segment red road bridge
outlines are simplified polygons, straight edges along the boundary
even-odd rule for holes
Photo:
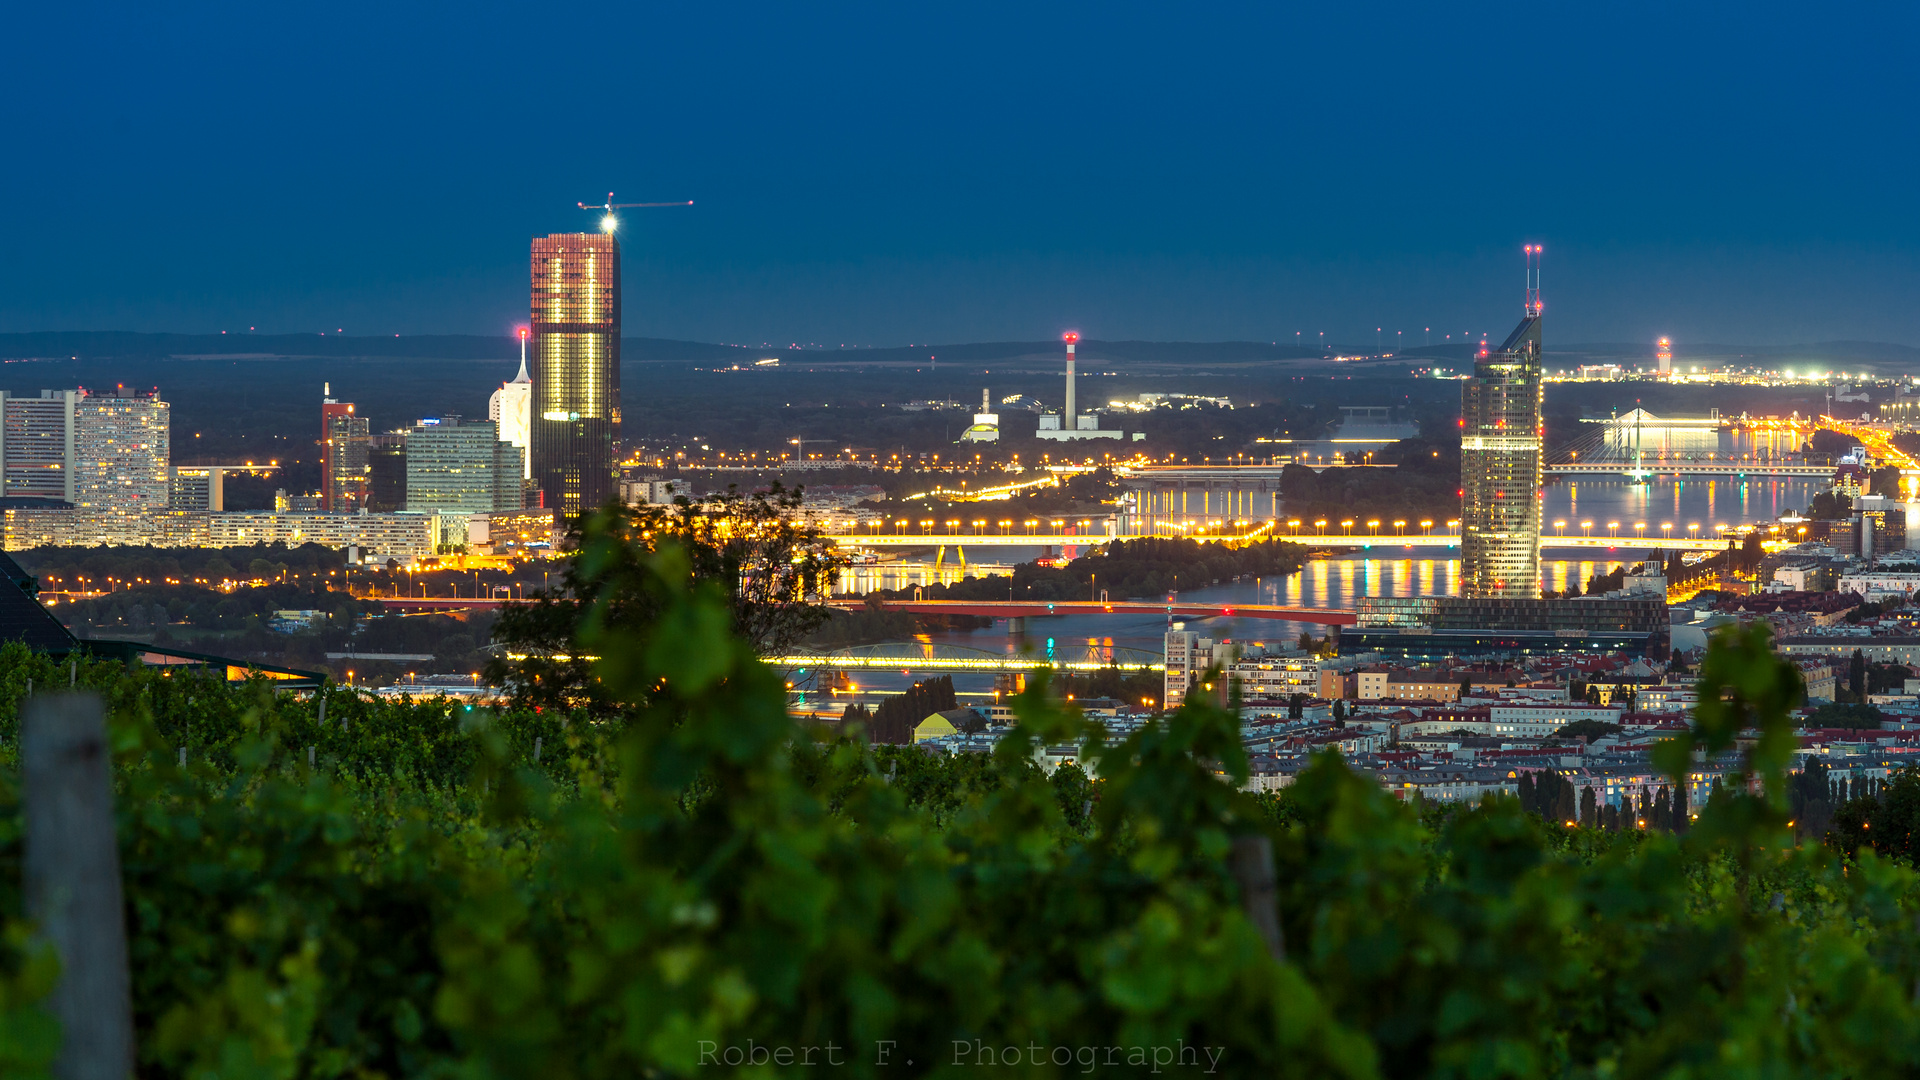
[[[1272,605],[1193,602],[1118,601],[987,601],[879,600],[881,608],[919,614],[969,615],[1011,619],[1065,615],[1166,615],[1174,618],[1193,619],[1228,616],[1340,626],[1354,625],[1356,618],[1354,611],[1343,609],[1282,607]],[[867,601],[856,599],[835,599],[831,605],[851,610],[863,608]]]

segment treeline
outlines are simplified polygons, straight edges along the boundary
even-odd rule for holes
[[[1355,533],[1366,534],[1366,521],[1381,520],[1383,533],[1391,533],[1393,520],[1407,521],[1408,531],[1418,531],[1418,521],[1431,520],[1437,528],[1460,517],[1460,461],[1458,440],[1416,438],[1395,443],[1376,453],[1371,463],[1397,468],[1315,470],[1305,465],[1291,464],[1281,469],[1280,484],[1286,518],[1310,523],[1325,519],[1331,531],[1341,531],[1342,520],[1356,520]]]
[[[913,730],[930,715],[958,708],[957,699],[951,676],[939,676],[914,683],[906,692],[886,698],[871,709],[858,703],[849,706],[841,719],[842,726],[856,722],[863,725],[867,737],[872,743],[901,745],[913,743]]]
[[[1592,786],[1578,788],[1564,776],[1550,771],[1521,773],[1518,783],[1519,806],[1549,823],[1615,832],[1636,829],[1650,829],[1660,832],[1685,832],[1690,818],[1684,786],[1661,784],[1656,788],[1644,785],[1637,796],[1630,790],[1620,804],[1601,803]]]
[[[1035,562],[1016,565],[1011,576],[995,575],[921,587],[924,598],[955,600],[1098,600],[1103,590],[1111,599],[1160,598],[1175,590],[1196,589],[1246,576],[1276,576],[1296,572],[1305,564],[1305,547],[1273,538],[1241,544],[1152,538],[1108,543],[1057,568]],[[880,591],[881,596],[900,599],[913,597],[915,589]]]
[[[23,568],[40,578],[42,588],[72,589],[84,578],[90,587],[105,588],[109,579],[122,583],[179,581],[187,584],[198,580],[213,586],[226,579],[321,578],[345,569],[344,555],[338,550],[311,543],[293,547],[281,544],[228,548],[160,548],[136,546],[85,547],[42,547],[10,553]]]

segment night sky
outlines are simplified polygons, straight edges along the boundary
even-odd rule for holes
[[[0,161],[0,331],[104,329],[498,333],[526,317],[528,237],[593,226],[575,201],[696,199],[695,207],[629,213],[625,229],[627,334],[724,342],[870,345],[1045,338],[1071,327],[1100,340],[1328,340],[1371,346],[1375,331],[1504,333],[1521,311],[1521,244],[1543,242],[1549,341],[1775,343],[1858,339],[1920,344],[1920,160],[1912,57],[1920,8],[1910,4],[991,4],[958,4],[594,4],[26,5],[10,9],[0,92],[9,152]]]

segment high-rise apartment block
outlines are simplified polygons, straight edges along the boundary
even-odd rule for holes
[[[407,470],[406,495],[408,511],[451,515],[519,511],[522,507],[523,450],[498,439],[497,428],[492,422],[464,422],[456,415],[423,422],[408,433],[406,453]]]
[[[1472,377],[1462,385],[1462,429],[1461,592],[1467,598],[1537,599],[1540,595],[1540,557],[1542,461],[1542,405],[1541,308],[1530,246],[1528,296],[1523,319],[1498,349],[1480,348]]]
[[[0,496],[64,501],[81,508],[136,513],[165,511],[169,504],[170,417],[168,404],[159,399],[157,391],[142,393],[117,388],[99,393],[82,389],[60,391],[44,390],[35,398],[0,392]]]
[[[157,390],[144,394],[117,388],[103,393],[83,392],[75,410],[73,503],[78,507],[133,512],[161,512],[169,506],[170,406],[159,399]]]
[[[324,512],[352,512],[365,507],[370,481],[370,465],[371,435],[369,421],[355,413],[355,405],[324,396],[321,410],[322,428],[321,456],[322,474],[320,505]]]
[[[531,241],[531,297],[533,361],[530,447],[532,476],[547,505],[570,519],[595,510],[617,495],[616,449],[620,433],[620,344],[621,322],[620,255],[617,239],[610,232],[555,234]]]
[[[15,498],[37,498],[69,502],[73,501],[75,414],[82,390],[42,390],[38,397],[21,397],[0,390],[0,496]]]

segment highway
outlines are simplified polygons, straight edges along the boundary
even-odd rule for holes
[[[868,548],[999,547],[1038,547],[1093,546],[1116,540],[1146,539],[1146,534],[1083,534],[982,532],[858,532],[830,534],[841,545]],[[1306,533],[1281,530],[1252,534],[1186,534],[1182,538],[1205,542],[1238,542],[1271,537],[1318,549],[1407,550],[1458,548],[1460,540],[1458,534],[1436,533],[1389,535]],[[1623,535],[1546,535],[1542,537],[1542,549],[1649,549],[1710,551],[1722,549],[1727,541],[1716,533],[1707,535],[1665,536],[1652,527],[1633,530]]]

